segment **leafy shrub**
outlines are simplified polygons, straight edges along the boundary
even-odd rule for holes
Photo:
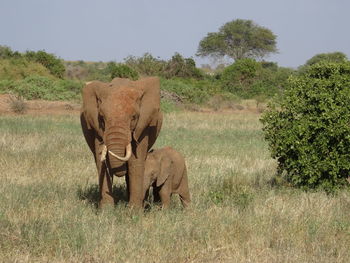
[[[53,54],[50,54],[44,51],[38,51],[36,52],[32,51],[28,51],[25,53],[25,57],[31,61],[37,62],[41,64],[49,70],[51,74],[59,78],[63,78],[65,72],[65,68],[63,62]]]
[[[162,60],[158,59],[154,57],[149,53],[145,53],[143,56],[138,58],[134,56],[129,56],[124,60],[126,65],[127,65],[132,68],[138,72],[142,75],[153,76],[161,76],[163,72],[166,65],[166,62]]]
[[[36,62],[29,61],[25,58],[21,57],[13,57],[15,58],[1,59],[0,60],[0,79],[5,80],[15,80],[22,79],[31,75],[40,75],[48,77],[54,78],[49,71],[49,70],[42,65]]]
[[[4,59],[18,57],[16,58],[21,57],[21,54],[18,52],[17,51],[13,52],[10,48],[6,46],[1,46],[0,44],[0,59]]]
[[[261,65],[253,59],[243,59],[239,60],[230,66],[226,67],[221,76],[222,85],[224,90],[233,93],[246,97],[248,94],[252,93],[251,88],[252,84],[254,83],[256,78],[257,78],[258,72],[261,68]]]
[[[143,56],[138,58],[133,56],[130,56],[125,59],[126,66],[127,65],[143,75],[153,76],[155,75],[167,78],[168,79],[176,77],[181,78],[186,78],[203,79],[204,75],[196,66],[195,61],[191,58],[185,58],[178,53],[175,53],[169,61],[165,61],[160,59],[155,58],[149,53],[145,53]]]
[[[343,63],[348,60],[346,55],[344,53],[340,52],[333,52],[331,53],[324,53],[318,54],[314,56],[305,63],[306,66],[311,66],[318,63],[323,62]]]
[[[22,81],[18,82],[19,83],[15,86],[13,91],[17,93],[19,95],[27,99],[47,99],[47,96],[52,94],[52,92],[54,84],[54,80],[41,76],[37,76],[33,75],[26,78]]]
[[[346,179],[350,174],[350,63],[337,64],[333,63],[319,63],[309,68],[305,75],[290,77],[289,86],[282,99],[275,101],[263,115],[261,119],[264,126],[263,130],[273,158],[278,160],[278,174],[293,185],[305,189],[315,189],[320,188],[330,192],[346,184]]]
[[[10,93],[11,89],[12,91],[15,84],[15,81],[6,79],[2,80],[0,80],[0,93]]]
[[[322,62],[343,63],[348,61],[348,59],[346,55],[344,53],[340,52],[333,52],[329,53],[323,53],[317,54],[308,60],[307,59],[306,63],[298,68],[298,73],[301,74],[305,74],[310,66],[314,65],[321,62]]]
[[[167,63],[164,69],[163,76],[166,78],[180,77],[181,78],[187,78],[202,79],[203,77],[203,73],[197,68],[196,67],[195,61],[191,58],[183,58],[179,53],[175,53],[175,54]]]
[[[116,77],[124,78],[128,78],[133,80],[137,80],[138,78],[139,77],[137,72],[128,66],[123,64],[117,64],[114,62],[109,62],[107,66],[107,70],[110,74],[111,78],[112,79]]]
[[[80,99],[80,92],[82,85],[81,83],[67,80],[56,80],[52,79],[42,76],[33,75],[19,81],[0,82],[0,88],[2,92],[13,93],[23,97],[23,98],[31,100],[35,99],[56,100],[65,100]]]
[[[258,62],[252,59],[242,59],[237,61],[233,64],[225,68],[223,72],[219,76],[223,90],[237,95],[243,98],[253,98],[257,96],[264,95],[268,97],[271,97],[281,92],[280,91],[285,85],[287,79],[292,72],[292,70],[284,68],[279,68],[276,63],[268,62]]]

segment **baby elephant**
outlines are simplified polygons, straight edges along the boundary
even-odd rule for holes
[[[144,183],[144,189],[145,197],[147,197],[150,186],[153,186],[154,201],[157,202],[162,201],[162,208],[168,208],[170,204],[171,194],[179,194],[182,203],[185,208],[190,204],[190,195],[188,185],[187,171],[184,158],[179,152],[170,147],[161,148],[161,149],[153,150],[148,153],[145,164]]]

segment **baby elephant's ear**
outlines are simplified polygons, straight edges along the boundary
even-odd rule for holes
[[[168,178],[170,176],[172,163],[171,159],[167,156],[163,156],[160,161],[160,171],[158,177],[157,175],[157,179],[156,186],[158,187],[165,183],[165,182]]]

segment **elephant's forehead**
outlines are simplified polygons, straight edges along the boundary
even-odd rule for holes
[[[141,96],[141,92],[138,90],[134,88],[128,87],[119,87],[115,88],[112,88],[110,94],[109,98],[113,100],[128,100],[126,101],[132,100],[136,100]]]
[[[140,96],[139,92],[133,89],[129,88],[119,88],[117,89],[113,89],[109,94],[107,98],[108,104],[109,105],[114,105],[119,108],[120,107],[121,107],[125,110],[133,110],[136,102]]]

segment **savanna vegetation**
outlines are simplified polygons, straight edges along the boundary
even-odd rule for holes
[[[322,191],[306,192],[280,184],[275,184],[274,177],[277,164],[270,156],[267,145],[263,138],[259,116],[255,113],[213,114],[183,111],[165,114],[163,129],[155,147],[170,145],[184,154],[187,163],[192,203],[192,208],[184,212],[177,196],[173,197],[172,208],[168,211],[161,211],[153,203],[145,213],[132,213],[126,206],[126,192],[124,178],[116,178],[114,193],[121,198],[114,208],[97,210],[98,190],[95,164],[82,135],[78,118],[74,116],[17,116],[0,116],[0,166],[2,183],[0,187],[0,261],[9,262],[185,262],[348,262],[350,258],[349,244],[350,240],[350,196],[348,191],[342,190],[336,195],[329,195]]]
[[[44,51],[28,51],[21,53],[4,46],[0,46],[0,93],[13,93],[27,99],[70,100],[80,100],[80,90],[84,82],[92,80],[110,81],[113,77],[126,77],[134,79],[144,76],[160,76],[162,83],[162,89],[180,97],[183,102],[190,104],[202,105],[219,108],[218,101],[222,101],[224,105],[228,101],[236,102],[242,99],[255,99],[258,103],[266,101],[275,96],[281,96],[287,84],[287,79],[292,75],[302,74],[312,65],[323,61],[336,63],[348,61],[346,55],[340,52],[317,54],[297,69],[281,67],[276,63],[263,60],[269,55],[277,52],[277,37],[272,31],[255,23],[251,20],[237,19],[226,23],[216,32],[209,33],[200,41],[197,52],[197,56],[227,59],[227,63],[221,64],[214,68],[208,65],[199,68],[192,57],[186,58],[177,52],[167,61],[146,52],[142,57],[128,56],[121,62],[100,62],[66,61]],[[171,100],[164,99],[167,104],[173,104]]]
[[[217,32],[209,33],[200,41],[197,55],[224,59],[229,62],[215,66],[205,65],[199,68],[192,57],[186,58],[177,52],[167,61],[148,53],[140,57],[128,56],[121,62],[64,61],[53,54],[42,51],[16,52],[5,46],[0,46],[0,93],[12,93],[11,104],[12,112],[23,113],[26,109],[25,101],[37,99],[81,102],[81,89],[86,81],[94,80],[109,81],[116,76],[136,79],[146,76],[159,76],[161,83],[164,124],[156,147],[170,145],[184,154],[188,166],[190,187],[193,201],[191,209],[183,211],[176,195],[170,211],[162,211],[150,201],[148,210],[143,213],[135,213],[127,208],[125,183],[123,178],[117,178],[113,193],[121,198],[115,206],[101,210],[97,209],[98,187],[94,161],[84,141],[77,115],[57,116],[0,116],[0,167],[2,183],[0,187],[0,262],[31,262],[35,261],[72,262],[350,262],[350,195],[348,189],[349,170],[350,122],[350,63],[344,53],[338,52],[317,54],[295,69],[280,67],[277,63],[265,60],[268,55],[277,52],[277,41],[273,32],[248,20],[237,19],[225,24]],[[255,111],[242,111],[249,103],[253,103]],[[210,113],[195,112],[202,107],[213,109]],[[220,112],[224,108],[235,109],[234,113]]]

